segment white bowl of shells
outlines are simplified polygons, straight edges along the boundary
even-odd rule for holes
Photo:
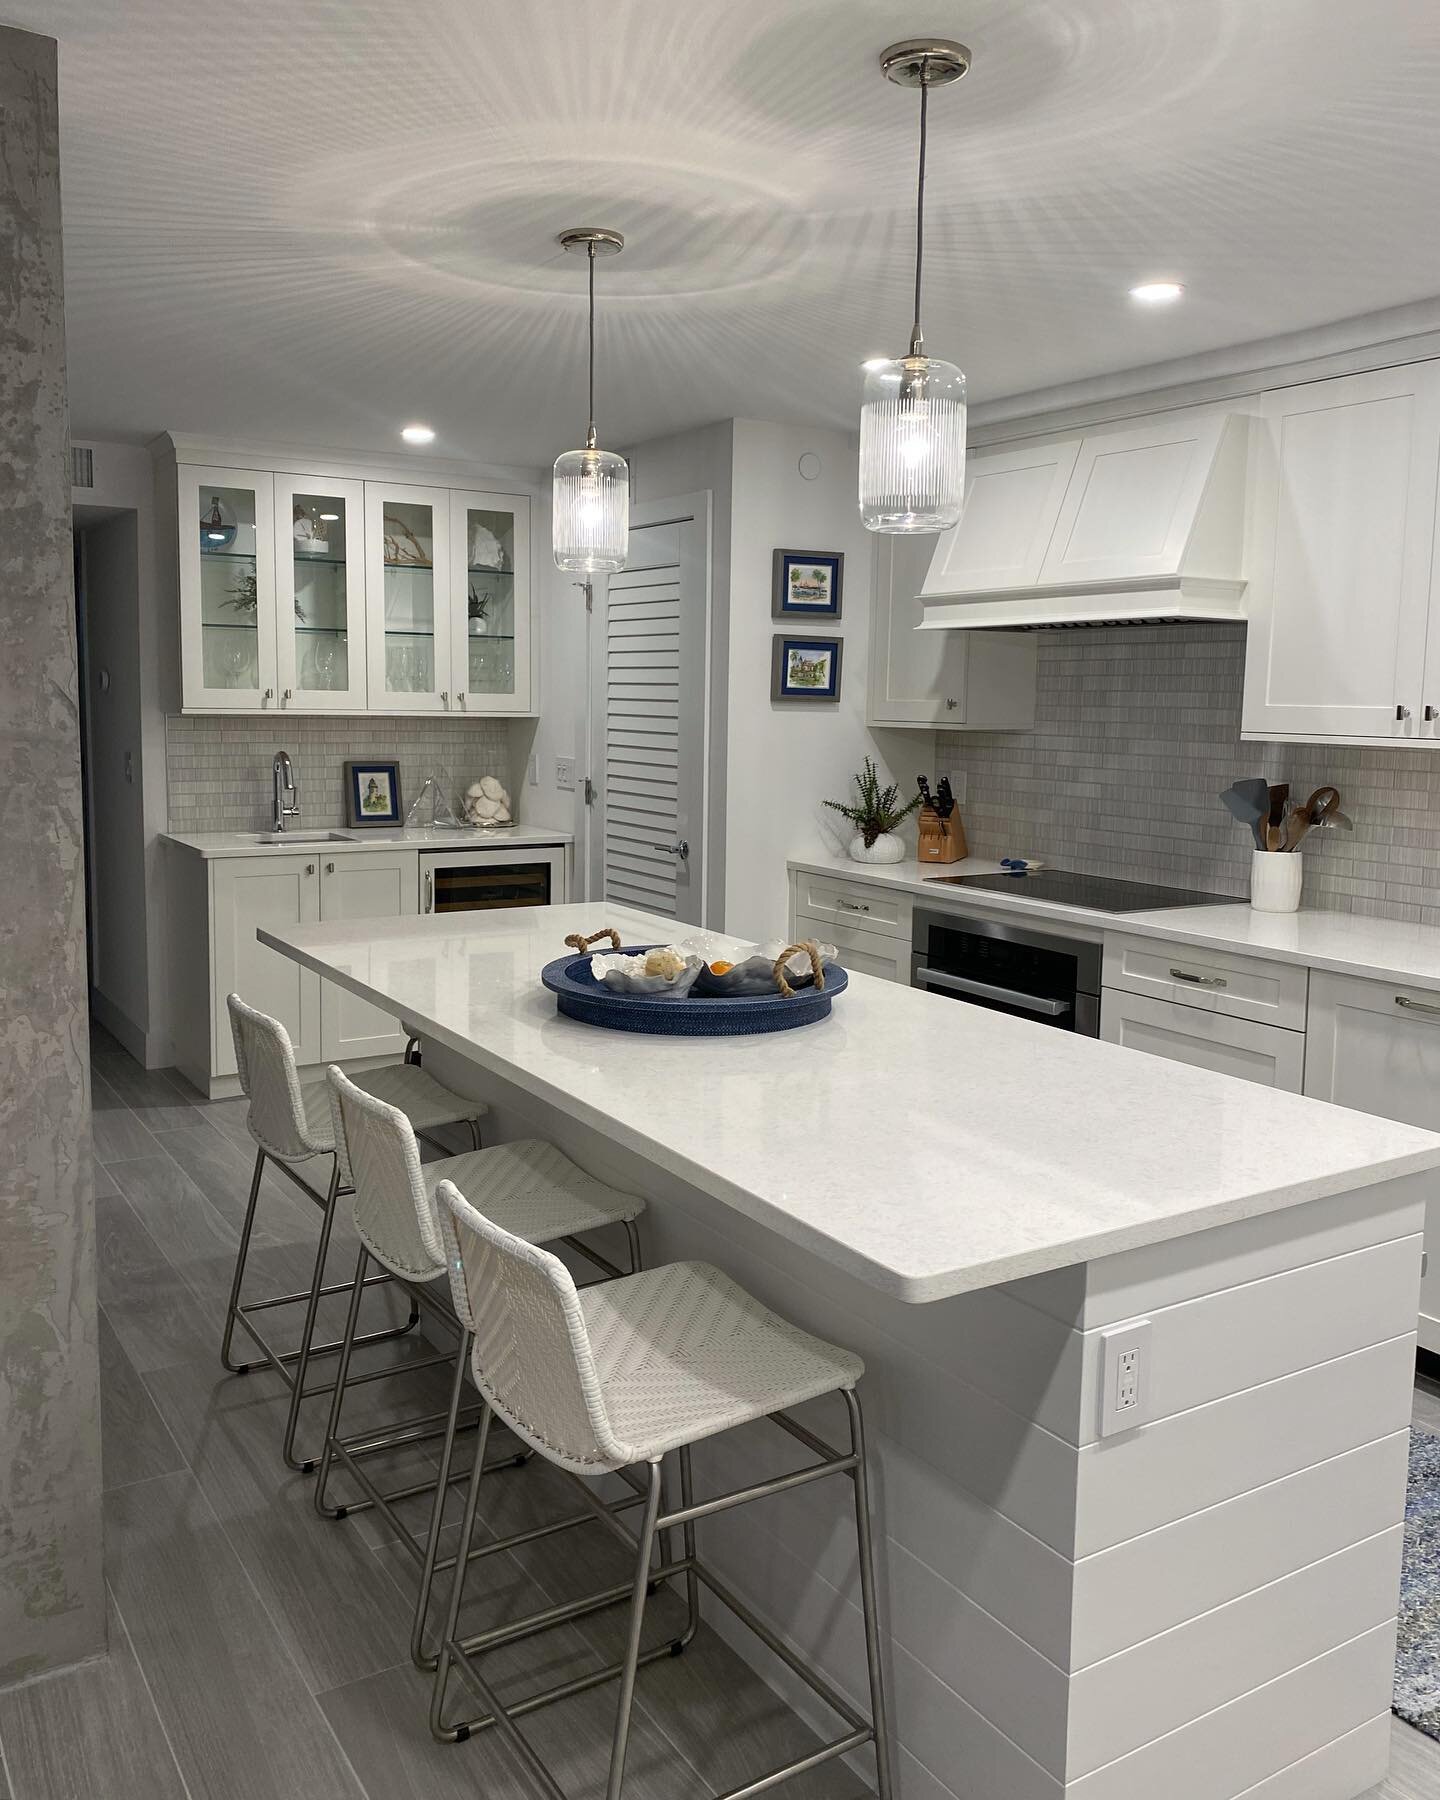
[[[685,953],[679,946],[658,946],[643,953],[591,953],[590,964],[592,976],[609,991],[642,996],[682,998],[688,994],[704,965],[701,956]]]

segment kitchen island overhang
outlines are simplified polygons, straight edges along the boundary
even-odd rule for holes
[[[1140,1800],[1160,1791],[1187,1800],[1362,1794],[1384,1771],[1423,1208],[1440,1168],[1440,1138],[854,976],[828,1022],[764,1039],[644,1039],[559,1019],[537,976],[569,932],[613,922],[630,942],[664,941],[674,921],[588,905],[475,918],[356,922],[261,932],[270,946],[417,1027],[438,1078],[490,1101],[500,1135],[546,1135],[600,1175],[646,1193],[648,1259],[699,1256],[724,1268],[779,1311],[863,1354],[877,1460],[902,1793],[986,1792],[987,1800]],[[855,1695],[864,1691],[850,1566],[833,1500],[810,1492],[773,1501],[743,1533],[715,1521],[720,1567]],[[1106,1336],[1140,1318],[1149,1320],[1147,1409],[1138,1429],[1099,1436]],[[754,1462],[719,1444],[698,1465],[718,1485],[754,1478]]]

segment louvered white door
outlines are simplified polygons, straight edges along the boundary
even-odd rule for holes
[[[608,582],[596,669],[597,771],[591,852],[598,851],[598,889],[608,899],[696,924],[703,922],[705,704],[708,573],[707,507],[699,496],[633,508],[627,568]]]

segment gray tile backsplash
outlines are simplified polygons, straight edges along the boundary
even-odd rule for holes
[[[1245,635],[1243,625],[1149,627],[1115,627],[1040,634],[1037,727],[1030,733],[938,734],[937,767],[967,776],[963,816],[971,852],[988,857],[1027,853],[1081,872],[1114,873],[1243,897],[1248,894],[1250,836],[1223,808],[1217,795],[1237,777],[1256,774],[1288,783],[1302,796],[1332,780],[1356,826],[1353,835],[1332,831],[1311,835],[1305,847],[1304,904],[1440,926],[1440,748],[1362,748],[1241,742],[1240,725]]]
[[[169,827],[173,832],[265,830],[271,823],[273,757],[283,747],[292,758],[299,787],[302,828],[344,824],[343,763],[370,755],[400,760],[402,800],[406,808],[418,795],[426,775],[433,773],[446,785],[457,812],[465,789],[484,774],[495,773],[510,787],[511,725],[506,721],[465,718],[372,719],[361,716],[225,718],[173,715],[166,720]]]

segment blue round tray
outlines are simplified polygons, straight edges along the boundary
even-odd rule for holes
[[[556,994],[558,1012],[578,1021],[614,1030],[663,1035],[710,1036],[761,1034],[794,1029],[829,1017],[834,997],[849,985],[845,970],[836,963],[825,967],[825,989],[801,988],[788,998],[778,994],[743,997],[689,995],[680,999],[613,993],[596,982],[589,969],[589,953],[567,955],[545,965],[541,977],[545,987]],[[627,946],[624,954],[642,954],[652,946]]]

